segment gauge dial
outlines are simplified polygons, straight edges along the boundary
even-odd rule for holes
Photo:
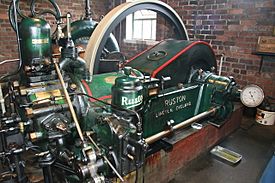
[[[241,101],[245,106],[250,107],[255,107],[259,105],[263,102],[264,97],[264,93],[262,89],[259,86],[255,85],[247,85],[241,92],[240,97]]]

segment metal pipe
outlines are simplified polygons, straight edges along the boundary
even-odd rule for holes
[[[1,109],[3,116],[6,112],[5,105],[5,102],[3,96],[2,89],[2,85],[0,82],[0,99]]]
[[[18,62],[20,60],[18,59],[7,59],[9,60],[4,60],[0,62],[0,65],[12,62]]]
[[[72,102],[69,95],[65,85],[65,83],[60,70],[57,62],[54,62],[55,68],[57,72],[58,77],[60,81],[61,85],[63,89],[66,100],[69,106],[70,111],[77,130],[81,140],[82,140],[83,143],[84,141],[84,139],[83,134],[81,129],[77,118],[76,113],[73,107]]]
[[[44,183],[53,183],[55,182],[53,178],[53,173],[52,166],[55,160],[52,155],[48,152],[43,152],[45,153],[44,156],[41,156],[41,158],[39,160],[39,166],[42,167],[43,175],[44,179]],[[40,155],[41,155],[44,153],[40,153]]]
[[[18,21],[16,6],[16,0],[14,0],[12,1],[13,7],[14,19],[15,23],[14,26],[16,34],[16,38],[17,38],[16,40],[18,45],[18,49],[19,61],[20,61],[18,66],[17,71],[13,72],[15,73],[10,73],[9,75],[9,73],[1,77],[0,76],[0,81],[6,78],[7,77],[17,74],[21,69],[23,60],[22,62],[21,47],[21,45],[19,35]]]
[[[171,129],[163,131],[145,139],[145,142],[149,144],[151,144],[164,137],[168,135],[175,130],[177,130],[187,126],[188,125],[190,125],[192,123],[202,119],[211,115],[215,113],[218,108],[218,107],[211,109],[207,111],[201,113],[182,122],[172,127]]]
[[[221,76],[222,68],[223,63],[225,58],[225,54],[222,53],[219,66],[219,70],[218,75]]]
[[[71,14],[69,13],[67,13],[66,17],[67,31],[67,37],[69,41],[71,38]]]
[[[91,14],[90,0],[86,0],[85,3],[85,19],[90,19],[91,17],[92,12]]]
[[[118,172],[107,158],[104,154],[103,157],[104,159],[110,167],[122,182],[124,182],[124,180],[120,174]],[[101,150],[100,149],[94,141],[89,135],[88,133],[87,135],[88,137],[92,143],[100,153]]]
[[[68,105],[66,104],[60,104],[62,105],[57,105],[46,107],[35,109],[29,108],[27,111],[27,115],[32,115],[34,116],[41,115],[49,113],[58,112],[62,112],[63,110],[68,108]]]
[[[55,1],[56,0],[49,0],[50,3],[53,7],[55,11],[55,14],[52,10],[48,9],[45,9],[38,12],[35,11],[35,0],[32,0],[31,2],[30,9],[32,16],[36,16],[38,13],[38,15],[42,15],[46,13],[49,13],[53,15],[56,19],[57,20],[59,20],[62,16],[61,12],[59,7]]]
[[[16,171],[17,179],[18,183],[26,183],[27,181],[26,177],[24,173],[24,167],[21,160],[20,154],[17,154],[17,153],[13,155],[14,159],[14,163],[16,168],[15,167]]]
[[[52,170],[49,164],[48,166],[44,166],[42,169],[44,177],[44,182],[47,183],[54,183],[53,179],[53,175]]]
[[[14,12],[15,28],[16,35],[18,47],[18,51],[20,63],[19,64],[18,71],[21,69],[22,63],[21,46],[21,44],[19,34],[18,20],[16,6],[16,0],[13,0]]]

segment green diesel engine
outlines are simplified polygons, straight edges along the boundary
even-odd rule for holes
[[[70,28],[70,14],[67,14],[67,26],[65,36],[52,41],[49,25],[42,18],[24,18],[18,29],[15,22],[15,29],[21,30],[19,35],[21,54],[21,66],[17,77],[7,80],[1,84],[4,98],[0,97],[5,105],[1,110],[0,132],[1,144],[0,150],[1,164],[6,173],[2,174],[1,181],[6,183],[17,182],[23,183],[31,182],[33,178],[49,183],[64,182],[114,182],[119,179],[123,181],[125,176],[141,168],[149,154],[156,151],[152,145],[165,137],[171,136],[174,131],[190,125],[195,122],[210,121],[216,126],[220,127],[233,111],[232,101],[238,97],[239,93],[233,78],[219,76],[215,74],[217,66],[215,56],[210,46],[204,42],[189,42],[184,26],[178,28],[187,40],[165,40],[122,64],[118,71],[92,75],[93,69],[98,69],[103,47],[110,33],[101,27],[109,21],[108,14],[99,24],[89,41],[86,51],[85,61],[81,58],[72,38]],[[157,9],[175,15],[172,19],[176,25],[183,25],[168,5],[158,1],[141,1],[121,5],[122,12],[129,12],[146,7],[150,9]],[[61,46],[61,56],[52,55],[51,46],[57,43]],[[101,31],[108,35],[103,37],[103,43],[97,40],[93,36],[101,38]],[[28,166],[35,167],[37,173],[28,170]],[[93,50],[97,50],[96,56],[92,57]],[[110,17],[114,15],[112,10]]]

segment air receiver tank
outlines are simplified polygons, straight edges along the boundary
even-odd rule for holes
[[[50,59],[51,59],[51,52],[52,54],[51,45],[50,32],[51,32],[49,24],[44,20],[43,19],[35,18],[24,18],[20,24],[19,29],[19,34],[21,41],[21,50],[22,54],[23,66],[30,66],[41,65],[46,61]]]
[[[124,76],[119,77],[115,80],[115,84],[112,88],[112,104],[119,107],[123,108],[137,111],[140,110],[143,104],[144,96],[144,88],[141,81],[138,78],[131,76],[132,68],[130,67],[125,67],[124,70]]]

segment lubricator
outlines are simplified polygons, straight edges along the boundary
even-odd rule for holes
[[[124,70],[124,74],[126,75],[116,78],[114,86],[112,88],[112,104],[119,107],[133,110],[138,111],[140,110],[143,105],[144,97],[144,88],[141,81],[136,77],[132,76],[131,77],[132,68],[130,67],[125,67]]]
[[[23,66],[31,67],[35,67],[36,71],[39,71],[42,65],[44,65],[44,64],[46,60],[50,61],[52,57],[51,42],[51,31],[50,26],[45,20],[38,18],[24,18],[20,24],[19,30],[21,42],[22,58],[23,62]],[[40,68],[38,67],[36,66],[40,66]]]

